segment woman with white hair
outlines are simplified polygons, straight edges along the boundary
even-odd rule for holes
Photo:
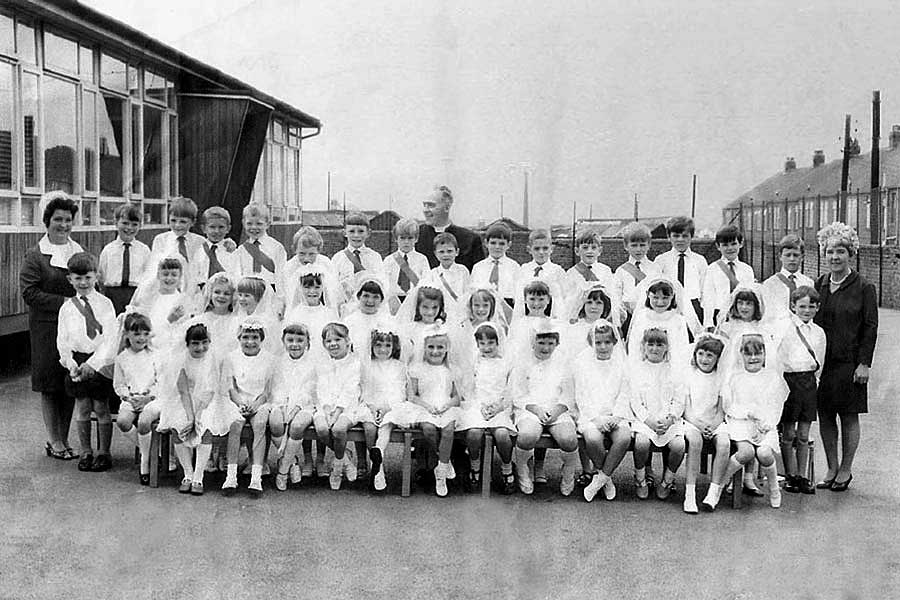
[[[878,324],[877,299],[874,285],[850,267],[851,260],[859,250],[859,239],[854,228],[836,221],[821,229],[817,235],[820,248],[826,261],[828,272],[819,277],[815,286],[820,295],[820,305],[814,320],[826,332],[827,346],[818,393],[818,411],[820,432],[827,462],[827,473],[825,479],[817,484],[817,488],[846,492],[852,479],[852,465],[860,438],[859,414],[867,412],[867,385],[876,341]],[[841,424],[841,454],[838,456],[838,416]]]

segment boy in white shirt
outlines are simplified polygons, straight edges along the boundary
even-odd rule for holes
[[[627,335],[628,328],[637,303],[641,300],[637,296],[638,285],[648,276],[653,277],[660,275],[659,267],[646,257],[650,246],[651,236],[650,230],[645,224],[634,222],[628,225],[622,230],[623,244],[629,258],[615,270],[614,276],[618,281],[622,296],[622,305],[626,313],[622,327],[623,332]]]
[[[596,230],[586,229],[577,235],[575,242],[575,252],[580,260],[566,272],[565,285],[568,300],[585,288],[585,282],[599,282],[606,290],[612,304],[610,314],[610,319],[616,326],[620,326],[623,318],[622,311],[622,295],[619,283],[608,266],[599,262],[602,251],[602,237]]]
[[[99,256],[98,267],[99,281],[104,294],[111,300],[117,314],[121,314],[132,298],[150,256],[150,247],[135,238],[141,226],[142,216],[139,204],[126,203],[116,208],[115,215],[118,234],[116,239],[104,246]]]
[[[287,258],[284,246],[277,240],[267,235],[267,230],[270,224],[269,211],[267,207],[257,204],[249,204],[243,208],[243,228],[246,235],[246,239],[235,252],[240,277],[257,276],[274,289],[277,296],[283,299],[285,290],[282,279],[284,268]]]
[[[662,274],[679,283],[684,289],[686,299],[690,300],[692,311],[687,306],[684,311],[684,315],[692,332],[696,332],[700,330],[704,315],[701,300],[704,282],[707,271],[707,262],[704,257],[692,251],[690,246],[695,232],[693,219],[683,216],[670,218],[666,225],[667,235],[673,248],[655,257],[654,262]]]
[[[472,289],[484,288],[494,290],[499,298],[504,299],[510,309],[514,306],[519,264],[506,256],[509,247],[512,239],[512,233],[508,226],[502,223],[497,223],[488,228],[485,235],[486,244],[489,256],[473,265],[470,283]]]
[[[148,261],[148,268],[154,269],[160,258],[180,256],[187,264],[201,247],[204,240],[202,236],[190,231],[196,221],[198,209],[195,203],[189,198],[180,198],[171,202],[168,211],[168,218],[170,231],[157,235],[153,240],[151,250],[156,260]]]
[[[342,288],[345,300],[351,300],[357,278],[356,274],[363,271],[368,271],[373,276],[383,280],[383,261],[379,253],[367,247],[365,243],[370,234],[370,226],[368,218],[363,214],[358,212],[347,215],[345,222],[344,232],[347,239],[347,247],[332,256],[333,269]]]
[[[782,434],[781,449],[786,475],[784,490],[791,493],[815,494],[815,486],[806,475],[809,455],[809,432],[812,422],[816,420],[818,382],[825,358],[826,337],[823,329],[812,321],[819,307],[820,297],[815,288],[810,286],[800,286],[791,293],[790,300],[791,313],[778,352],[778,358],[784,368],[784,377],[790,391],[784,407],[781,419]]]
[[[77,466],[80,471],[105,471],[111,468],[110,447],[113,428],[108,400],[114,395],[110,369],[115,358],[118,330],[115,309],[111,301],[95,290],[97,278],[97,259],[88,252],[78,252],[67,261],[68,279],[75,291],[75,296],[67,299],[60,308],[58,321],[57,344],[61,364],[68,371],[65,384],[67,394],[75,399],[74,413],[80,444],[80,459]],[[98,455],[93,457],[91,415],[93,411],[98,417]]]
[[[445,293],[445,300],[451,300],[455,303],[459,302],[468,289],[469,285],[469,273],[465,266],[454,262],[459,254],[458,242],[454,234],[443,232],[436,235],[434,239],[434,253],[440,264],[430,271],[430,283]]]
[[[784,324],[792,315],[790,308],[790,296],[792,292],[802,286],[814,287],[813,280],[801,272],[804,255],[804,240],[794,233],[785,235],[781,240],[779,246],[779,258],[781,265],[781,270],[765,280],[762,285],[765,303],[765,310],[764,321],[771,323],[779,323]]]
[[[559,265],[552,262],[552,239],[549,229],[535,229],[529,233],[528,248],[533,260],[520,265],[515,298],[521,298],[524,287],[533,279],[538,279],[546,282],[551,289],[551,296],[557,298],[563,298],[562,292],[565,278],[565,270]]]
[[[388,285],[388,296],[392,314],[395,314],[400,305],[406,297],[408,293],[430,269],[427,257],[415,250],[415,245],[418,238],[419,225],[415,219],[405,218],[400,220],[394,225],[393,232],[397,240],[397,251],[384,258],[383,269]]]
[[[192,273],[192,280],[202,289],[206,281],[216,273],[223,272],[236,276],[239,271],[238,259],[235,253],[236,245],[232,239],[226,237],[231,228],[231,220],[229,212],[221,206],[213,206],[206,209],[203,214],[203,230],[206,238],[200,248],[191,259],[190,266]]]
[[[701,303],[704,317],[703,324],[706,329],[714,329],[729,308],[731,299],[731,292],[740,285],[750,285],[756,280],[751,266],[739,260],[738,256],[743,245],[743,237],[739,228],[733,225],[725,225],[717,231],[715,239],[716,245],[721,255],[720,259],[709,265],[704,280]]]

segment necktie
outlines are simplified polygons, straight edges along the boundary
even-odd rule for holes
[[[225,271],[218,259],[217,254],[217,244],[215,243],[211,244],[208,250],[209,265],[208,272],[208,278],[215,274],[215,273]]]
[[[259,239],[252,241],[252,243],[259,251],[253,254],[253,260],[252,269],[254,273],[259,273],[262,269],[262,265],[259,259],[259,256],[261,252]]]
[[[788,286],[789,290],[789,294],[792,294],[796,289],[796,278],[795,274],[790,274],[788,278],[789,281]]]
[[[359,248],[352,251],[358,261],[354,265],[354,273],[357,273],[365,269],[362,265],[360,253]]]
[[[489,283],[495,286],[498,286],[499,278],[499,259],[493,259],[493,266],[490,275],[489,279]]]
[[[539,265],[535,267],[533,275],[534,277],[538,277],[542,270],[542,265]]]
[[[639,261],[635,261],[635,267],[639,270],[637,271],[641,271],[640,265],[641,263],[641,261],[637,260]]]
[[[122,269],[121,286],[126,287],[130,285],[130,243],[124,241],[123,245],[122,264]]]
[[[733,291],[736,286],[737,281],[736,279],[736,275],[733,261],[728,261],[728,267],[733,277],[729,279],[730,291]]]
[[[176,239],[178,239],[178,252],[182,255],[186,262],[189,262],[188,254],[186,245],[186,241],[184,236],[180,236]]]
[[[684,287],[685,275],[685,253],[681,252],[679,255],[677,266],[677,278],[679,283]]]
[[[402,265],[399,271],[398,284],[401,289],[405,292],[408,292],[410,285],[410,281],[408,275],[403,267],[409,267],[407,258],[406,254],[401,254]]]
[[[80,296],[84,306],[83,315],[85,319],[86,333],[89,338],[93,340],[98,334],[103,332],[102,325],[98,322],[90,304],[86,296]]]

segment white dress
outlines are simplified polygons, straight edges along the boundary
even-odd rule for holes
[[[221,360],[229,353],[239,348],[238,335],[238,327],[239,323],[237,315],[231,312],[221,315],[215,313],[211,311],[206,311],[197,319],[206,326],[210,336],[210,350]]]
[[[339,359],[328,358],[315,362],[315,411],[324,415],[331,413],[334,409],[339,407],[343,409],[342,415],[349,419],[353,425],[359,422],[361,383],[361,365],[354,353],[350,352],[343,358]]]
[[[530,352],[514,365],[510,376],[515,419],[516,425],[523,419],[537,420],[537,416],[528,410],[527,406],[533,404],[544,410],[550,410],[562,403],[567,409],[552,425],[558,424],[562,420],[573,419],[575,406],[571,373],[567,358],[561,353],[555,351],[547,360],[538,360]]]
[[[312,414],[315,410],[315,390],[316,386],[315,371],[316,359],[308,352],[298,359],[293,359],[285,352],[279,360],[273,382],[270,403],[273,407],[280,407],[287,411],[299,406],[302,411]]]
[[[515,432],[515,428],[512,418],[512,404],[508,390],[509,376],[511,368],[509,362],[502,357],[488,358],[479,355],[475,361],[474,374],[474,389],[471,399],[465,399],[461,408],[461,419],[457,426],[457,430],[465,430],[475,428],[491,428],[502,427]],[[481,409],[487,406],[503,407],[502,409],[490,419],[484,419]]]
[[[297,323],[302,324],[308,329],[310,337],[309,341],[310,345],[309,350],[315,358],[325,358],[327,354],[324,348],[322,337],[322,330],[327,323],[339,321],[337,311],[324,305],[310,306],[299,304],[288,311],[283,321],[284,325]]]
[[[146,316],[150,318],[152,330],[152,342],[155,348],[163,353],[167,353],[184,344],[184,339],[179,340],[179,334],[184,331],[182,323],[189,315],[186,305],[184,316],[173,323],[169,322],[168,318],[174,308],[180,304],[184,305],[182,293],[160,294],[156,296],[152,305],[148,307],[141,307],[137,311],[147,310]]]
[[[113,387],[115,392],[121,399],[134,395],[145,395],[158,396],[159,367],[157,363],[157,355],[148,347],[138,353],[129,348],[125,349],[116,356],[114,364]],[[123,399],[120,407],[134,412],[134,408],[129,401]],[[145,406],[158,406],[155,399]]]
[[[378,409],[385,411],[382,420],[382,424],[389,423],[403,427],[409,427],[415,420],[414,404],[408,403],[406,385],[407,381],[406,367],[401,360],[393,359],[386,360],[371,360],[364,369],[362,388],[362,394],[361,421],[374,422],[373,410]]]
[[[614,416],[629,422],[631,416],[629,401],[629,383],[625,367],[624,353],[616,350],[608,360],[598,360],[593,347],[589,347],[578,353],[573,362],[574,397],[577,415],[577,425],[579,431],[597,418]]]
[[[162,431],[171,430],[176,432],[184,428],[191,422],[185,411],[178,388],[178,378],[183,370],[185,374],[194,412],[194,431],[182,442],[192,447],[199,443],[201,435],[209,428],[206,422],[208,412],[217,396],[219,371],[216,362],[209,351],[196,360],[185,353],[177,354],[163,370],[159,388],[160,394],[158,400],[160,408],[160,416],[157,430]],[[203,410],[203,405],[209,405]]]
[[[756,373],[750,373],[744,370],[734,372],[723,387],[722,394],[728,432],[732,441],[748,441],[757,446],[766,445],[776,452],[780,449],[776,427],[780,419],[781,413],[789,391],[783,378],[776,369],[764,369]],[[768,430],[764,435],[759,431],[758,424],[762,424]]]
[[[451,395],[454,382],[454,376],[448,367],[441,365],[432,365],[424,363],[419,363],[409,368],[409,377],[417,380],[419,398],[427,405],[439,409],[449,406],[443,413],[436,415],[419,404],[411,403],[411,414],[415,419],[415,423],[430,423],[441,429],[454,421],[458,423],[460,419],[460,410],[458,406],[450,406]]]
[[[663,447],[676,437],[683,436],[683,422],[685,387],[674,364],[668,362],[652,363],[643,360],[633,364],[630,370],[629,384],[631,396],[631,406],[633,417],[632,430],[648,437],[655,446]],[[651,416],[663,418],[669,415],[675,416],[675,422],[664,434],[659,435],[649,428],[644,421]]]
[[[627,341],[628,354],[633,363],[642,362],[641,348],[644,332],[649,329],[656,328],[666,331],[668,340],[670,362],[678,369],[686,369],[690,363],[691,351],[688,335],[688,328],[686,319],[675,310],[669,310],[661,313],[645,309],[635,312],[630,328]]]
[[[722,386],[722,378],[718,370],[711,373],[706,373],[695,367],[691,367],[686,378],[686,395],[684,416],[686,428],[696,428],[689,420],[711,423],[715,418],[720,404],[720,394]],[[715,431],[713,435],[728,434],[727,423],[722,422]]]

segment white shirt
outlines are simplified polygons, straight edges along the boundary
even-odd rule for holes
[[[342,359],[334,359],[330,357],[321,361],[317,361],[315,367],[316,389],[316,410],[328,413],[339,407],[345,412],[352,411],[359,405],[361,390],[361,363],[351,351]]]
[[[590,265],[590,269],[597,278],[597,282],[605,288],[613,305],[610,312],[610,318],[618,325],[619,311],[622,305],[622,292],[619,280],[613,276],[612,270],[606,265],[598,261]],[[587,280],[579,271],[577,267],[573,265],[566,273],[564,293],[567,300],[566,305],[584,289]]]
[[[113,383],[114,391],[119,397],[127,400],[130,395],[157,395],[158,371],[157,358],[152,350],[146,348],[139,352],[134,352],[131,348],[127,348],[118,354],[115,360]]]
[[[533,260],[520,265],[518,275],[516,293],[515,297],[517,302],[521,300],[522,296],[522,291],[526,284],[535,279],[546,282],[551,289],[551,295],[557,298],[561,298],[565,283],[566,272],[561,266],[549,260],[540,266]],[[540,267],[536,276],[534,272]]]
[[[450,287],[456,296],[456,301],[461,300],[464,294],[468,291],[470,278],[469,273],[465,266],[454,262],[450,269],[445,269],[441,264],[430,270],[430,275],[426,276],[427,283],[439,289],[445,294],[445,298],[453,301],[453,297],[449,292],[443,281]]]
[[[99,279],[102,286],[107,287],[119,287],[122,283],[123,263],[125,243],[119,237],[104,246],[100,253],[98,263]],[[140,282],[150,257],[150,247],[135,238],[129,244],[129,280],[128,285],[136,287]]]
[[[515,298],[518,277],[520,265],[512,259],[504,256],[496,260],[490,257],[484,259],[473,265],[470,283],[471,289],[485,288],[495,290],[500,298]],[[496,284],[490,283],[490,277],[496,263],[498,267],[498,280]]]
[[[240,268],[237,253],[237,251],[229,252],[225,249],[223,242],[213,243],[205,239],[200,248],[191,258],[189,267],[192,272],[192,281],[199,283],[205,283],[209,278],[209,256],[206,250],[207,245],[211,249],[215,247],[217,259],[224,270],[224,272],[233,277],[239,277],[240,273]]]
[[[382,266],[382,270],[387,279],[388,287],[388,297],[406,295],[409,291],[404,291],[400,288],[399,283],[400,266],[395,257],[403,253],[397,251],[384,258]],[[426,256],[414,250],[406,254],[406,258],[410,268],[418,280],[428,273],[430,269]],[[415,284],[411,280],[409,288],[411,290]]]
[[[700,299],[702,296],[703,286],[708,267],[706,259],[702,256],[689,249],[685,252],[684,282],[683,286],[688,300]],[[673,281],[678,281],[678,270],[679,252],[673,249],[657,255],[654,261],[664,275],[668,277]]]
[[[151,252],[161,258],[170,257],[181,256],[179,250],[178,237],[172,230],[159,234],[154,237],[151,248]],[[182,257],[185,261],[189,261],[195,254],[205,240],[206,239],[202,236],[192,232],[185,233],[185,244],[187,252],[187,257]],[[148,268],[156,267],[148,264]]]
[[[630,417],[628,382],[624,361],[615,359],[615,355],[607,360],[598,360],[594,348],[586,348],[575,357],[573,366],[574,396],[580,419],[591,420],[603,416]]]
[[[336,276],[343,289],[345,296],[349,300],[353,291],[353,282],[355,278],[354,266],[346,253],[355,251],[349,247],[335,253],[331,259],[333,269]],[[383,279],[383,262],[381,254],[364,245],[359,248],[359,258],[364,270],[376,278]]]
[[[284,290],[282,279],[287,256],[284,246],[277,240],[263,233],[258,239],[260,251],[273,260],[275,268],[274,272],[264,266],[260,265],[260,271],[254,271],[253,257],[241,243],[235,253],[238,264],[239,275],[243,277],[248,276],[258,276],[268,284],[274,286],[279,295],[283,296]],[[254,243],[253,239],[248,239],[245,243]]]
[[[792,315],[783,330],[783,337],[778,351],[779,359],[785,372],[799,372],[816,371],[818,376],[824,363],[826,347],[826,336],[823,329],[818,325],[812,322],[804,323],[796,315]],[[798,328],[812,349],[816,357],[815,360],[797,333]],[[815,363],[818,359],[818,367]]]
[[[634,312],[636,305],[644,300],[637,297],[637,284],[634,277],[624,266],[620,265],[614,272],[614,277],[618,280],[622,295],[622,300],[628,312]],[[629,259],[625,263],[634,265],[648,277],[652,278],[661,274],[661,271],[658,265],[646,257],[639,261],[639,266],[633,257],[629,256]]]
[[[98,332],[93,339],[88,337],[85,318],[75,304],[75,299],[82,300],[82,296],[67,299],[60,308],[58,322],[57,345],[61,364],[68,370],[76,366],[73,356],[74,352],[93,354],[86,362],[96,371],[113,363],[116,354],[118,339],[118,324],[113,304],[109,299],[93,289],[87,296],[87,300],[96,319],[102,328],[102,332]]]
[[[728,261],[721,259],[709,265],[704,280],[701,304],[704,312],[704,327],[710,327],[714,326],[713,317],[714,311],[719,310],[719,320],[723,319],[730,307],[731,290],[730,281],[722,267],[729,269]],[[735,276],[739,285],[749,285],[755,281],[755,276],[751,266],[736,259],[733,263]]]
[[[814,287],[813,280],[799,271],[792,274],[783,268],[779,273],[771,276],[763,282],[762,287],[765,304],[764,321],[777,321],[790,318],[790,289],[779,276],[779,274],[790,280],[792,275],[797,287],[805,286]]]

